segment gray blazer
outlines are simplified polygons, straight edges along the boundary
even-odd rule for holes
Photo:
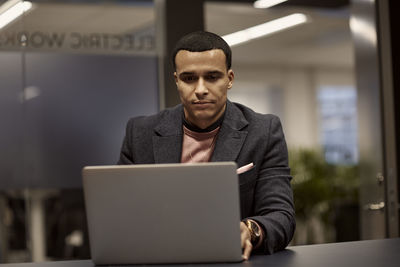
[[[293,237],[295,226],[295,218],[292,191],[290,183],[291,178],[289,169],[287,148],[279,118],[273,115],[265,115],[257,113],[240,104],[233,103],[228,100],[225,116],[218,135],[211,161],[235,161],[239,167],[252,163],[254,167],[239,176],[240,189],[241,219],[250,218],[258,222],[266,235],[265,241],[261,249],[263,253],[269,254],[285,248]],[[179,163],[181,157],[183,130],[182,124],[183,106],[180,104],[173,108],[166,109],[155,115],[132,118],[128,122],[118,164]]]

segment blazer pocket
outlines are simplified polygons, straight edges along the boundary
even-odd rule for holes
[[[239,181],[240,191],[247,191],[253,188],[256,182],[256,169],[254,165],[251,169],[243,173],[239,174]]]

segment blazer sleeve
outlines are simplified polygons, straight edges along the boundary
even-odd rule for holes
[[[263,244],[260,249],[267,254],[271,254],[286,247],[292,239],[295,228],[295,216],[293,200],[293,194],[290,182],[291,181],[290,170],[288,166],[288,152],[281,124],[278,117],[273,116],[267,129],[267,144],[265,152],[262,159],[254,191],[254,214],[256,215],[249,218],[257,221],[263,229],[265,234]]]
[[[133,125],[133,119],[130,119],[127,124],[126,129],[125,137],[124,138],[120,153],[120,157],[117,163],[119,165],[123,165],[134,164],[134,161],[132,151],[132,145]]]

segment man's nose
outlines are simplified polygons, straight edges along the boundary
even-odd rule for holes
[[[200,78],[196,84],[195,93],[198,95],[203,95],[208,94],[208,89],[203,78]]]

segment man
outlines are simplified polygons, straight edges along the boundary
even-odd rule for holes
[[[234,73],[231,67],[231,48],[221,37],[212,33],[200,31],[188,34],[179,40],[174,50],[172,59],[175,70],[174,76],[182,104],[172,108],[164,110],[154,116],[133,118],[128,123],[120,157],[119,164],[134,164],[223,161],[235,161],[239,167],[240,196],[242,221],[240,223],[243,258],[248,259],[252,250],[256,250],[269,254],[286,247],[293,235],[295,226],[294,210],[290,182],[291,178],[288,166],[287,148],[279,119],[275,116],[259,114],[240,104],[230,102],[227,98],[227,91],[233,87]]]

